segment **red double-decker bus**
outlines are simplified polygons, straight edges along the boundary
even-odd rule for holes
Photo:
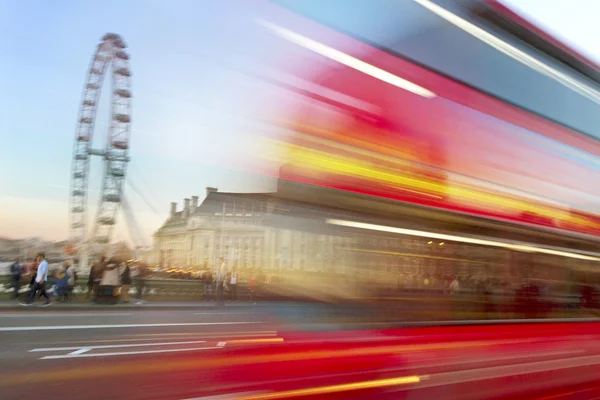
[[[579,241],[586,250],[595,250],[596,237],[600,232],[600,189],[594,183],[600,167],[598,66],[523,19],[498,2],[413,0],[409,1],[309,0],[273,0],[259,22],[285,49],[285,57],[271,59],[272,65],[292,76],[284,85],[300,99],[291,112],[278,115],[279,123],[293,130],[293,137],[285,142],[286,161],[281,171],[280,197],[352,210],[405,218],[417,215],[425,225],[469,215],[469,224],[486,225],[493,220],[510,229],[525,228],[529,237],[554,237],[553,245]]]
[[[240,30],[245,32],[243,43],[264,45],[239,54],[238,68],[261,80],[249,110],[258,111],[263,121],[278,127],[276,135],[265,134],[271,150],[257,153],[280,166],[277,196],[282,217],[272,222],[284,229],[334,236],[318,245],[300,238],[290,247],[286,267],[292,270],[350,271],[355,278],[377,281],[376,287],[432,287],[431,281],[448,283],[454,277],[473,290],[484,283],[514,294],[536,278],[544,293],[564,293],[574,303],[586,287],[600,283],[596,268],[600,258],[600,188],[595,184],[600,167],[600,67],[496,1],[456,0],[266,0],[257,2]]]

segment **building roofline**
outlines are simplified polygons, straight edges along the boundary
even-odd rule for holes
[[[237,200],[251,202],[265,202],[275,198],[276,192],[246,192],[242,193],[236,192],[224,192],[212,191],[216,188],[206,188],[209,189],[206,196],[203,200],[195,209],[193,213],[189,213],[188,217],[206,214],[213,214],[215,211],[207,211],[207,208],[216,203],[226,203],[231,200],[235,201]],[[169,227],[185,225],[184,212],[183,210],[176,212],[167,218],[167,219],[153,235],[159,234],[160,230],[164,228]]]

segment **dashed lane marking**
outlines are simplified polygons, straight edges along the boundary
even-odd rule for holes
[[[59,347],[41,348],[36,348],[28,351],[31,352],[46,352],[59,351],[78,350],[84,348],[89,350],[98,349],[120,348],[135,347],[163,346],[176,345],[195,344],[202,343],[206,343],[206,341],[181,341],[177,342],[169,342],[147,343],[136,343],[116,345],[108,345],[86,346]]]
[[[259,324],[263,322],[201,322],[197,323],[165,323],[143,324],[122,324],[100,325],[64,325],[42,326],[31,326],[9,327],[0,327],[0,332],[16,332],[37,331],[60,330],[74,330],[97,329],[108,329],[131,328],[171,327],[198,326],[238,325],[253,324]]]
[[[30,313],[1,313],[0,318],[40,318],[73,317],[109,317],[132,316],[134,313],[38,313],[32,312]]]
[[[184,348],[170,349],[150,350],[142,351],[120,352],[96,353],[72,354],[71,353],[64,355],[53,355],[42,357],[39,360],[57,359],[80,358],[99,357],[118,356],[131,355],[154,354],[159,353],[182,352],[187,352],[220,349],[217,347],[197,347],[193,348]]]

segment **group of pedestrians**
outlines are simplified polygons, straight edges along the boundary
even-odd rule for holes
[[[142,296],[145,290],[145,270],[136,264],[132,267],[127,263],[119,263],[115,260],[107,260],[103,258],[91,266],[88,282],[87,299],[97,303],[104,297],[118,298],[121,303],[129,303],[129,290],[135,284],[138,304],[142,302]],[[204,297],[206,301],[213,301],[213,288],[216,289],[216,305],[224,305],[226,292],[230,301],[238,301],[238,286],[240,282],[240,277],[238,272],[227,267],[223,257],[219,257],[214,274],[210,270],[205,272],[201,279],[204,285]],[[47,285],[49,273],[49,266],[44,253],[39,253],[30,269],[31,275],[29,292],[25,300],[21,301],[21,305],[32,305],[37,298],[44,298],[43,306],[48,306],[53,303],[47,291]],[[72,301],[74,294],[74,289],[77,279],[76,268],[66,261],[57,272],[54,293],[59,300],[66,301]],[[18,299],[23,277],[28,272],[26,267],[18,260],[10,266],[14,298]],[[248,282],[248,293],[250,301],[254,303],[256,290],[256,282],[253,276]],[[101,289],[111,289],[111,294],[102,293]]]
[[[48,306],[53,303],[46,289],[46,285],[48,280],[49,266],[44,253],[39,253],[31,267],[31,278],[29,284],[30,288],[29,293],[24,301],[19,301],[23,305],[32,305],[38,297],[43,297],[45,300],[42,306]],[[13,288],[13,295],[15,299],[18,299],[21,286],[21,281],[25,273],[25,266],[18,260],[11,265],[11,276]]]
[[[137,295],[137,302],[141,303],[144,290],[145,290],[144,269],[134,264],[133,268],[127,263],[120,263],[116,260],[107,260],[102,257],[99,262],[94,263],[91,268],[88,280],[88,289],[86,298],[96,303],[100,301],[102,297],[117,297],[121,303],[130,303],[129,292],[131,287],[135,283]]]
[[[77,274],[75,268],[72,264],[68,262],[64,262],[61,267],[57,273],[56,277],[55,294],[57,299],[64,302],[69,302],[73,299],[74,295],[74,289],[77,278]]]
[[[213,287],[216,287],[216,301],[217,305],[223,305],[225,301],[225,292],[228,292],[230,301],[238,301],[238,285],[240,282],[240,278],[239,273],[234,270],[230,270],[226,265],[223,257],[219,257],[214,274],[209,270],[204,273],[201,279],[203,283],[204,291],[204,301],[213,301]],[[250,301],[254,302],[256,283],[253,277],[251,278],[248,283]]]
[[[49,265],[44,253],[39,253],[31,264],[24,265],[19,258],[10,266],[10,270],[13,298],[18,300],[21,305],[32,305],[38,299],[44,298],[43,306],[49,306],[52,302],[52,297],[59,301],[68,302],[74,298],[74,290],[77,279],[76,269],[70,262],[64,262],[59,269],[54,269],[53,280],[54,289],[51,296],[48,292]],[[107,260],[103,258],[98,262],[94,263],[90,269],[86,299],[98,303],[109,296],[113,302],[130,303],[129,292],[134,283],[137,293],[137,302],[141,304],[143,294],[145,290],[145,269],[136,265],[131,266],[127,263],[120,263],[115,260]],[[29,293],[19,298],[23,281],[28,275],[31,276],[29,283]],[[106,293],[110,288],[111,294],[103,293],[103,289]]]

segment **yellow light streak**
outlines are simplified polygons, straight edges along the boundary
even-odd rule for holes
[[[238,398],[238,400],[270,400],[306,396],[311,396],[328,394],[351,391],[379,388],[419,383],[421,379],[417,376],[402,377],[376,380],[344,384],[325,386],[303,389],[291,390],[272,393],[247,396]]]

